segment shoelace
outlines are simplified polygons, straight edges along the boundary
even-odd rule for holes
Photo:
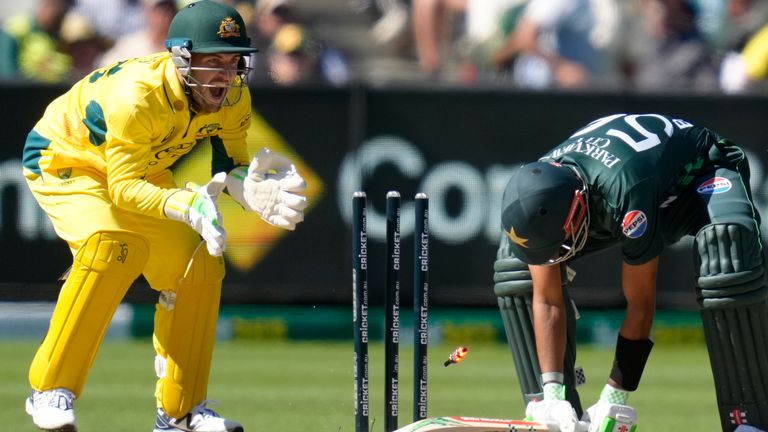
[[[218,405],[218,401],[206,399],[191,409],[189,413],[180,419],[174,419],[166,415],[171,426],[178,427],[183,427],[194,428],[205,421],[210,418],[221,418],[216,412],[206,406],[207,404],[214,405]]]
[[[73,400],[73,396],[71,393],[63,391],[48,391],[44,392],[36,392],[33,397],[35,407],[38,408],[46,406],[50,407],[54,407],[65,410],[72,409]]]
[[[210,404],[215,406],[219,404],[219,402],[215,400],[210,400],[206,399],[196,406],[191,410],[192,418],[198,415],[202,416],[203,418],[214,417],[220,417],[216,412],[206,406]]]

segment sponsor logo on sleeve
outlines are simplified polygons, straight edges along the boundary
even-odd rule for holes
[[[625,236],[633,239],[641,237],[646,231],[648,224],[648,220],[646,214],[639,210],[631,210],[624,215],[622,226],[622,231]]]
[[[724,193],[728,191],[732,188],[732,184],[730,180],[726,178],[722,177],[715,177],[705,181],[698,186],[696,190],[698,194],[707,195],[712,195],[717,194]]]

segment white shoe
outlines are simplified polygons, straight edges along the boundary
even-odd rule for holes
[[[180,419],[174,419],[167,415],[163,409],[159,408],[157,411],[156,424],[153,432],[174,432],[178,431],[199,432],[243,432],[244,430],[240,423],[220,417],[217,413],[205,406],[208,401],[204,401],[196,406],[185,416]]]
[[[61,388],[41,392],[35,391],[26,401],[26,411],[32,418],[34,424],[39,428],[46,431],[55,432],[75,432],[77,430],[73,406],[73,402],[75,398],[74,394],[68,390]]]

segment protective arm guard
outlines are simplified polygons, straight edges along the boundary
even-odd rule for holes
[[[722,427],[724,431],[734,429],[734,419],[764,428],[768,426],[768,322],[768,291],[764,278],[763,252],[759,234],[740,224],[719,223],[705,226],[696,234],[694,257],[697,274],[696,285],[704,329],[715,385]]]
[[[506,235],[502,235],[494,267],[494,288],[507,338],[512,354],[525,405],[533,399],[542,400],[543,391],[540,379],[541,373],[537,355],[533,328],[532,301],[533,284],[528,266],[512,254]],[[563,277],[563,293],[567,316],[567,327],[566,348],[564,362],[564,382],[566,389],[566,398],[571,404],[580,418],[582,414],[582,408],[576,388],[576,382],[574,369],[576,356],[575,323],[575,310],[571,306],[571,300],[565,285],[567,278]]]

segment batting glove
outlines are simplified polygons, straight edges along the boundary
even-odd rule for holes
[[[182,189],[170,196],[164,206],[164,213],[170,219],[185,222],[201,235],[206,244],[209,254],[213,256],[221,256],[226,248],[226,233],[223,227],[223,219],[217,207],[216,200],[225,187],[226,174],[222,172],[213,176],[210,182],[205,185],[194,190]]]
[[[256,212],[265,221],[275,226],[289,230],[294,230],[296,225],[304,219],[303,211],[307,205],[307,198],[301,194],[306,188],[306,183],[289,159],[264,148],[258,152],[248,167],[238,167],[231,171],[226,179],[227,190],[230,196],[246,209]]]
[[[637,417],[635,409],[626,405],[615,404],[608,402],[599,401],[587,409],[582,418],[583,421],[589,422],[589,427],[588,432],[603,432],[632,431],[637,422]]]
[[[533,401],[529,402],[526,408],[526,419],[545,424],[551,428],[556,427],[559,432],[577,432],[584,430],[578,419],[575,411],[569,402],[565,400],[543,400],[541,401]]]

